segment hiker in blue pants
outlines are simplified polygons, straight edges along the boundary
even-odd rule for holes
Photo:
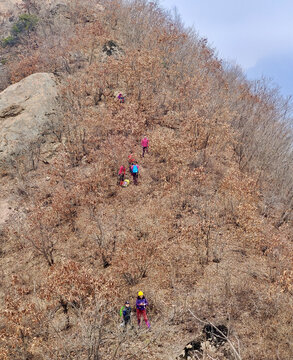
[[[124,305],[124,306],[121,307],[120,312],[120,317],[124,316],[123,317],[123,321],[122,326],[126,327],[128,323],[131,324],[131,309],[130,305],[128,301],[126,301]]]
[[[138,184],[138,180],[139,166],[136,161],[131,167],[131,173],[133,177],[134,185],[137,185]]]

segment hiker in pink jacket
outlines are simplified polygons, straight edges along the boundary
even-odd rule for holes
[[[144,157],[145,152],[149,153],[148,152],[149,141],[148,139],[145,135],[144,137],[141,141],[142,151],[143,149],[142,156]]]

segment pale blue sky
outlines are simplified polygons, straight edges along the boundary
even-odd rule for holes
[[[240,65],[250,78],[258,78],[263,75],[271,79],[281,87],[281,92],[285,95],[293,95],[293,0],[158,0],[164,8],[171,9],[176,7],[184,23],[188,26],[193,26],[200,36],[207,37],[210,45],[217,49],[219,57],[235,62]]]

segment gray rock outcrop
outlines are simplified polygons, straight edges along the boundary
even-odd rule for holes
[[[58,92],[55,75],[46,73],[37,73],[31,75],[17,83],[10,86],[0,93],[0,166],[4,164],[8,159],[28,152],[29,147],[37,141],[44,144],[46,141],[46,137],[52,124],[52,119],[56,117],[59,111],[58,104]]]

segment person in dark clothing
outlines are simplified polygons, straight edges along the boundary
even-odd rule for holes
[[[123,316],[123,325],[126,327],[128,323],[131,324],[131,309],[130,305],[128,301],[126,301],[124,306],[120,309],[120,316]]]

